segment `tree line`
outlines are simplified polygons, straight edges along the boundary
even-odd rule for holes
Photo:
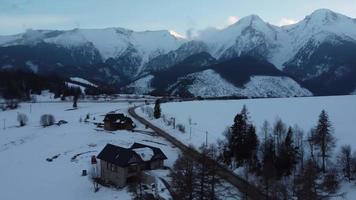
[[[356,177],[356,152],[353,153],[350,145],[342,146],[334,157],[336,141],[332,124],[326,111],[321,111],[316,125],[306,134],[297,126],[288,126],[279,118],[272,126],[268,121],[264,121],[258,137],[256,127],[250,120],[248,109],[245,105],[240,112],[233,118],[233,124],[224,131],[225,139],[218,142],[215,146],[207,148],[201,148],[201,152],[229,168],[236,171],[249,182],[259,188],[269,199],[286,199],[311,200],[328,199],[332,197],[345,195],[338,192],[341,181],[354,181]],[[181,199],[223,199],[216,194],[219,182],[219,178],[215,176],[208,178],[214,168],[214,163],[203,164],[195,163],[184,156],[180,156],[174,165],[172,174],[173,180],[173,189]],[[202,178],[204,173],[208,173],[207,177]],[[244,194],[240,194],[242,198],[247,198]],[[202,192],[204,187],[208,191]]]
[[[64,98],[68,96],[76,96],[78,93],[78,87],[71,87],[66,84],[67,78],[61,77],[57,75],[47,75],[45,76],[29,72],[18,70],[0,70],[0,96],[6,99],[31,100],[31,94],[41,94],[41,91],[48,90],[55,95],[55,98]],[[85,85],[86,88],[83,92],[87,95],[97,95],[104,94],[111,95],[115,93],[115,88],[111,86],[105,84],[95,87]]]

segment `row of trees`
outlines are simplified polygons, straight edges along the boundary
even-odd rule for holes
[[[321,112],[316,126],[306,134],[297,125],[293,127],[289,127],[279,119],[272,126],[266,120],[264,123],[260,132],[261,137],[257,137],[256,128],[250,120],[247,108],[244,106],[240,113],[235,116],[233,125],[224,132],[225,139],[218,142],[217,147],[209,148],[214,150],[217,155],[211,157],[218,162],[227,166],[232,170],[239,168],[246,180],[257,186],[269,197],[273,199],[298,199],[302,200],[327,199],[333,196],[343,196],[338,191],[340,181],[344,180],[353,181],[356,177],[356,152],[353,154],[350,145],[342,146],[337,156],[333,156],[336,140],[333,134],[333,129],[326,110]],[[191,178],[186,179],[185,175],[193,173],[191,164],[179,158],[173,170],[172,176],[180,182],[174,183],[173,187],[178,194],[185,195],[180,199],[195,199],[199,192],[194,193],[193,191],[199,191],[199,184],[205,184],[214,185],[215,189],[215,183],[196,178],[193,182]],[[201,171],[200,163],[192,165],[197,167],[197,172]],[[208,195],[209,197],[202,199],[216,199],[216,196]],[[193,193],[194,198],[190,198]],[[214,181],[219,180],[216,177]]]
[[[48,90],[55,94],[55,98],[64,98],[67,96],[73,96],[78,92],[73,90],[73,88],[67,85],[65,78],[54,75],[46,75],[46,76],[33,73],[34,72],[27,72],[19,70],[15,70],[11,71],[1,70],[0,73],[0,96],[7,99],[30,100],[32,94],[40,94],[44,90]],[[116,90],[114,86],[101,84],[97,87],[93,87],[89,85],[82,85],[86,88],[84,92],[88,95],[95,95],[106,94],[110,95],[114,94]],[[78,83],[79,86],[82,83]]]

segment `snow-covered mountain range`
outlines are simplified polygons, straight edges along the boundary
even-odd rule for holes
[[[79,76],[94,81],[103,81],[110,84],[114,84],[123,89],[138,93],[154,92],[158,88],[148,82],[158,82],[154,79],[166,79],[161,74],[178,72],[179,76],[174,77],[174,81],[159,86],[159,92],[175,94],[173,88],[179,85],[192,95],[217,96],[225,96],[240,94],[246,96],[301,96],[313,94],[319,95],[338,94],[349,94],[356,89],[356,20],[341,14],[325,9],[320,9],[307,16],[296,24],[280,27],[269,24],[256,15],[247,16],[234,24],[224,29],[207,32],[189,40],[178,36],[171,31],[151,31],[137,32],[121,28],[93,29],[76,29],[68,31],[30,30],[22,34],[7,36],[0,36],[0,69],[23,69],[43,74],[56,73],[65,76]],[[248,57],[273,64],[281,74],[257,74],[249,73],[248,78],[244,77],[240,82],[239,71],[234,71],[236,78],[224,79],[223,71],[209,67],[238,57]],[[209,77],[213,81],[218,81],[224,89],[219,92],[211,86],[203,91],[195,88],[200,87],[198,83],[209,82]],[[203,53],[208,54],[204,59],[199,55]],[[259,90],[252,90],[248,88],[266,88]],[[182,68],[178,70],[179,66],[187,66]],[[195,81],[190,80],[195,76]]]

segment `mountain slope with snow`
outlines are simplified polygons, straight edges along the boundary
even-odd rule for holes
[[[204,64],[207,66],[247,56],[273,64],[284,76],[289,76],[317,95],[351,94],[356,84],[356,58],[353,54],[356,50],[356,20],[341,14],[325,9],[320,9],[307,16],[299,22],[293,25],[280,27],[269,24],[256,15],[251,15],[244,18],[224,29],[205,32],[190,40],[184,38],[172,31],[147,31],[137,32],[122,28],[90,29],[75,29],[67,31],[45,30],[29,30],[24,33],[10,36],[0,36],[0,69],[22,70],[45,74],[60,74],[65,77],[81,77],[89,80],[106,82],[120,88],[127,86],[142,77],[152,75],[157,79],[163,77],[154,74],[167,71],[193,55],[205,53],[211,55],[210,63]],[[240,72],[236,69],[225,72],[214,69],[222,76],[239,76]],[[184,68],[188,71],[180,73],[182,77],[193,72],[188,68]],[[262,73],[257,75],[271,75]]]
[[[312,40],[317,45],[327,40],[332,40],[336,43],[335,36],[340,37],[344,40],[352,41],[356,39],[356,20],[341,14],[325,9],[321,9],[314,12],[301,21],[293,25],[278,27],[265,22],[259,17],[255,15],[244,17],[234,24],[224,29],[215,31],[211,34],[206,34],[196,39],[203,41],[208,44],[210,53],[215,57],[223,60],[243,55],[248,55],[262,58],[272,63],[281,70],[286,62],[291,59],[304,47]]]
[[[282,97],[305,96],[312,96],[313,94],[309,91],[307,89],[303,88],[296,82],[292,79],[288,77],[270,76],[252,76],[250,80],[242,86],[238,87],[222,78],[218,73],[211,69],[209,69],[204,71],[191,74],[185,77],[181,78],[174,84],[170,88],[172,92],[172,95],[177,95],[175,94],[181,93],[185,90],[195,96],[210,97],[238,96],[241,97]]]

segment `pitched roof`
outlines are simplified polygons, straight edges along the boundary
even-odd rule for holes
[[[119,123],[128,123],[132,124],[133,122],[131,118],[124,115],[125,114],[119,113],[109,113],[105,115],[104,121],[108,121],[114,123],[118,122]]]
[[[142,147],[144,148],[139,148],[131,149],[134,151],[140,156],[143,161],[150,161],[154,155],[154,153],[152,149],[147,147]]]
[[[147,145],[139,143],[135,143],[129,148],[131,149],[144,148],[146,147],[152,149],[152,150],[154,153],[153,157],[151,158],[154,159],[167,159],[166,155],[162,152],[160,148],[154,147]]]
[[[104,121],[108,121],[115,122],[118,120],[123,120],[125,119],[125,115],[121,113],[109,113],[105,115]]]
[[[110,144],[107,144],[97,157],[101,160],[103,160],[116,165],[123,167],[129,166],[131,164],[136,164],[144,162],[159,159],[163,159],[161,160],[167,159],[167,158],[163,152],[158,148],[138,143],[134,143],[130,148],[125,148],[118,146]]]
[[[111,144],[107,144],[97,157],[100,159],[119,166],[124,167],[128,166],[128,165],[137,163],[137,164],[142,162],[142,159],[135,152],[130,149],[128,149],[117,146]]]

